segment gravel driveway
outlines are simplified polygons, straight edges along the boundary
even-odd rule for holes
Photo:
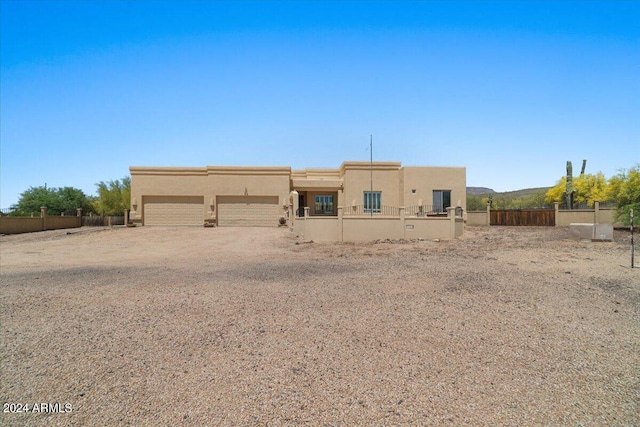
[[[630,270],[628,233],[616,232],[614,243],[573,242],[564,228],[467,227],[462,239],[441,241],[320,244],[299,241],[285,228],[119,228],[115,227],[52,231],[0,237],[0,396],[4,410],[0,420],[3,425],[57,426],[124,425],[138,426],[299,425],[321,426],[384,425],[640,425],[640,269]],[[26,403],[29,412],[15,412]]]

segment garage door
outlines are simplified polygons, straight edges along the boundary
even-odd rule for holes
[[[144,225],[203,225],[204,221],[204,196],[144,196]]]
[[[217,200],[218,218],[218,225],[223,226],[277,226],[279,217],[281,216],[278,203],[279,199],[278,196],[218,196]]]

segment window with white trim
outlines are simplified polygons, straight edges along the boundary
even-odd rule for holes
[[[381,192],[379,191],[369,192],[371,191],[364,191],[364,209],[365,213],[381,213],[381,206],[382,208],[381,199]]]
[[[334,199],[333,195],[315,195],[315,215],[333,215],[335,211],[334,210]]]

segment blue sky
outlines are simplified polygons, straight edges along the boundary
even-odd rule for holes
[[[375,160],[401,161],[405,165],[467,166],[467,185],[491,187],[498,191],[553,185],[565,171],[565,161],[572,160],[577,170],[583,158],[588,159],[587,172],[602,172],[608,177],[640,161],[640,1],[369,2],[309,1],[292,2],[146,1],[0,1],[0,207],[10,207],[29,186],[72,186],[94,195],[96,182],[126,177],[129,166],[281,165],[294,167],[338,167],[343,160],[369,160],[369,135],[373,135]]]

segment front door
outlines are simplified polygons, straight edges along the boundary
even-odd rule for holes
[[[304,217],[304,207],[306,206],[305,199],[305,195],[303,194],[299,194],[298,207],[299,205],[298,212],[295,214],[299,217]]]

